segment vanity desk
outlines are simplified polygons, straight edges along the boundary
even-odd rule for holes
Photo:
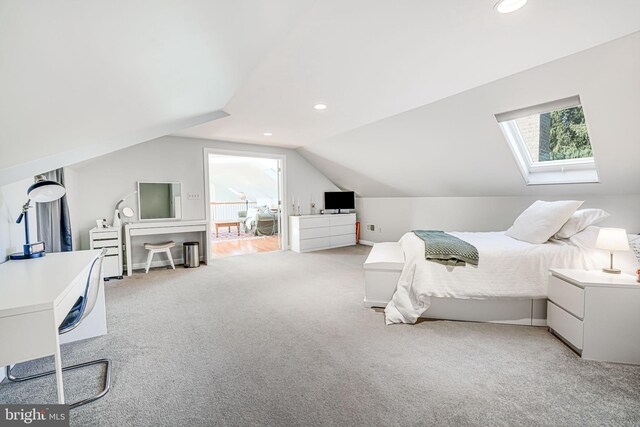
[[[143,236],[150,236],[167,234],[200,233],[200,248],[201,256],[206,264],[208,263],[209,249],[208,251],[209,239],[209,225],[207,220],[175,220],[173,221],[151,221],[130,223],[125,225],[125,242],[126,260],[127,276],[131,276],[133,268],[132,253],[133,249],[132,242],[132,237]]]

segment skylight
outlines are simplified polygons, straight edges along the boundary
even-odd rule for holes
[[[583,109],[579,97],[573,97],[501,114],[495,116],[511,148],[527,185],[599,182]]]

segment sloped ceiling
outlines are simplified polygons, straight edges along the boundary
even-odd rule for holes
[[[357,192],[361,197],[424,196],[496,196],[525,195],[637,194],[640,183],[640,134],[638,127],[640,116],[640,32],[629,36],[398,115],[356,129],[298,150],[337,185]],[[494,114],[580,94],[601,183],[527,187],[495,119]]]
[[[596,86],[595,69],[624,74],[599,60],[580,70],[576,79],[567,77],[565,85],[551,82],[543,88],[529,81],[520,83],[522,96],[514,97],[513,88],[501,86],[501,92],[486,92],[485,84],[640,31],[640,2],[636,0],[532,0],[520,11],[504,16],[492,11],[495,0],[424,1],[424,0],[117,0],[88,3],[68,0],[36,1],[0,0],[0,185],[168,134],[305,148],[301,151],[341,186],[356,188],[362,195],[511,194],[538,190],[525,188],[498,131],[489,120],[493,112],[576,93],[585,96],[606,89]],[[627,141],[619,130],[606,134],[596,110],[613,107],[614,102],[584,100],[597,153],[599,144],[620,144],[618,136]],[[441,160],[446,152],[474,158],[490,148],[499,167],[482,169],[469,160],[462,160],[466,169],[456,170],[462,176],[443,179],[452,170],[453,160]],[[605,182],[609,149],[601,148],[603,189],[622,190]],[[491,172],[479,180],[459,171]],[[315,103],[322,102],[330,106],[325,112],[312,109]],[[605,87],[618,88],[617,76],[604,82]],[[435,176],[441,181],[428,186],[423,183]],[[477,91],[469,106],[460,103]],[[418,163],[413,153],[430,160]],[[627,84],[622,93],[634,89]]]
[[[166,1],[144,0],[83,1],[58,0],[36,1],[0,0],[0,185],[30,175],[138,143],[226,115],[222,110],[262,58],[288,31],[313,2],[297,0],[271,0],[267,2],[247,0],[180,0]]]
[[[530,0],[524,8],[512,14],[502,15],[493,10],[494,0],[427,1],[423,0],[325,0],[316,3],[313,9],[301,18],[289,34],[262,62],[225,108],[230,117],[182,131],[177,135],[295,147],[310,145],[358,127],[444,98],[640,30],[640,0]],[[313,109],[313,105],[322,102],[330,107],[320,112]],[[264,137],[263,132],[272,132],[272,136]]]

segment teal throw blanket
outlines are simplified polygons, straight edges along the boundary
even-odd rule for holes
[[[474,246],[463,240],[442,231],[430,230],[413,230],[414,233],[425,242],[425,260],[436,262],[448,266],[464,266],[468,263],[477,266],[479,262],[479,255],[477,250]]]

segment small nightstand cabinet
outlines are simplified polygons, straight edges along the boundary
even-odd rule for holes
[[[640,283],[636,282],[635,277],[627,274],[616,275],[597,271],[558,269],[552,269],[549,277],[547,320],[550,331],[560,338],[584,358],[593,360],[640,364]]]
[[[91,249],[96,249],[107,248],[107,252],[103,262],[103,274],[105,279],[110,278],[122,278],[123,268],[122,241],[122,231],[120,227],[99,228],[95,227],[90,230],[90,245]]]

